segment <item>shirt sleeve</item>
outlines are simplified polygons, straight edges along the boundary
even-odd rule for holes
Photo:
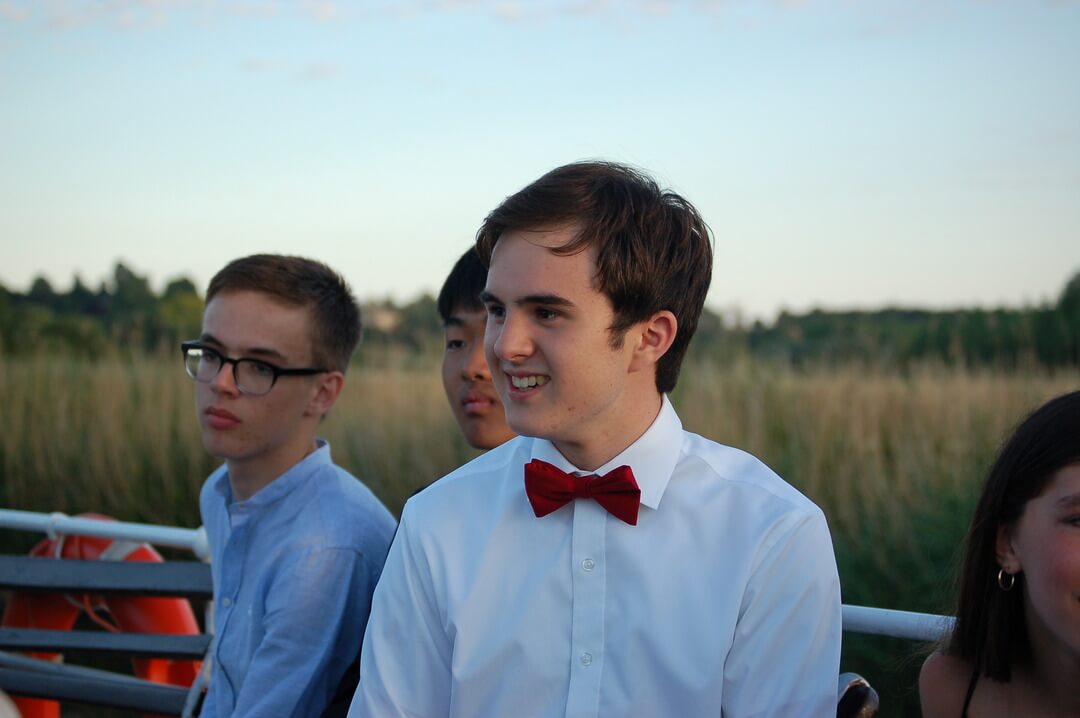
[[[372,612],[365,636],[361,658],[360,681],[348,714],[349,718],[423,718],[450,714],[451,661],[452,645],[445,628],[444,611],[434,589],[428,562],[411,531],[409,508],[407,504],[373,599]]]
[[[200,491],[200,516],[203,526],[207,533],[207,537],[213,558],[210,563],[213,584],[216,592],[216,587],[220,580],[218,574],[221,562],[220,557],[213,554],[216,548],[220,554],[220,540],[215,530],[217,518],[214,514],[211,493],[212,474],[204,483]],[[215,685],[217,681],[212,679],[209,684],[198,715],[202,718],[217,718]],[[209,653],[211,661],[216,654],[216,644],[211,647]]]
[[[351,548],[318,548],[300,554],[284,564],[276,575],[266,597],[265,633],[253,656],[235,704],[234,715],[249,718],[293,716],[310,716],[314,707],[327,705],[355,657],[369,611],[375,573],[367,570],[361,553]]]
[[[733,643],[725,664],[722,714],[744,718],[835,717],[841,641],[841,610],[839,581],[828,527],[820,511],[796,514],[773,532],[776,540],[762,548],[762,556],[747,585]]]

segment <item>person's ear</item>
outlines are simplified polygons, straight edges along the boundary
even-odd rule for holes
[[[336,402],[343,389],[345,378],[341,371],[334,370],[317,375],[317,383],[306,408],[305,414],[321,417],[328,413]]]
[[[1020,558],[1016,551],[1013,540],[1014,527],[1010,525],[1000,525],[997,531],[995,549],[996,560],[1000,567],[1010,574],[1017,574],[1023,569]]]
[[[677,335],[678,323],[674,314],[668,310],[663,310],[653,314],[649,319],[636,325],[630,332],[635,340],[635,345],[630,370],[634,371],[653,368],[664,354],[669,350]]]

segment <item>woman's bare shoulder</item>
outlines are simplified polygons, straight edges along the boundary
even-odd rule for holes
[[[971,679],[972,666],[958,658],[936,650],[925,661],[920,671],[919,682],[920,701],[924,718],[960,718],[965,696]]]

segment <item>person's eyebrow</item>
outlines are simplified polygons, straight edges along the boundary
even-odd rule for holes
[[[1055,501],[1055,506],[1064,509],[1080,508],[1080,493],[1073,493],[1060,498]]]
[[[533,304],[560,307],[571,307],[575,306],[573,302],[566,298],[555,294],[536,294],[532,295],[527,295],[515,301],[518,306],[522,305]]]
[[[573,307],[576,305],[567,298],[554,294],[531,294],[519,298],[514,301],[517,306],[528,305],[541,305],[557,307]],[[480,298],[485,304],[489,303],[504,304],[501,300],[493,294],[485,290],[481,293]]]
[[[275,359],[284,362],[288,359],[277,350],[270,348],[255,347],[241,353],[241,358],[251,357]],[[203,332],[198,340],[202,343],[212,345],[219,348],[224,349],[225,344],[207,332]]]
[[[455,315],[451,315],[446,318],[443,324],[444,328],[455,327],[463,326],[465,324],[464,320],[459,317]]]
[[[247,350],[244,354],[245,357],[252,356],[262,358],[268,358],[277,359],[284,362],[288,361],[287,357],[275,349],[269,348],[255,347]]]

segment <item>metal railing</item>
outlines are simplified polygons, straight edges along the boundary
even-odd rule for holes
[[[116,521],[104,521],[96,519],[73,517],[57,512],[49,514],[7,509],[0,509],[0,528],[41,532],[53,539],[63,535],[79,535],[147,543],[159,546],[190,550],[201,561],[210,561],[210,553],[206,533],[203,528],[189,529],[157,525]]]
[[[920,641],[935,641],[940,639],[952,629],[955,618],[948,616],[844,604],[842,608],[843,630],[858,633],[896,637]]]
[[[147,543],[192,551],[200,560],[209,561],[209,548],[204,528],[188,529],[156,525],[71,517],[58,512],[49,514],[14,510],[0,509],[0,527],[5,528],[41,532],[54,539],[62,535],[82,535]],[[843,605],[843,630],[851,632],[895,637],[920,641],[937,641],[950,630],[954,619],[948,616],[853,605]]]

